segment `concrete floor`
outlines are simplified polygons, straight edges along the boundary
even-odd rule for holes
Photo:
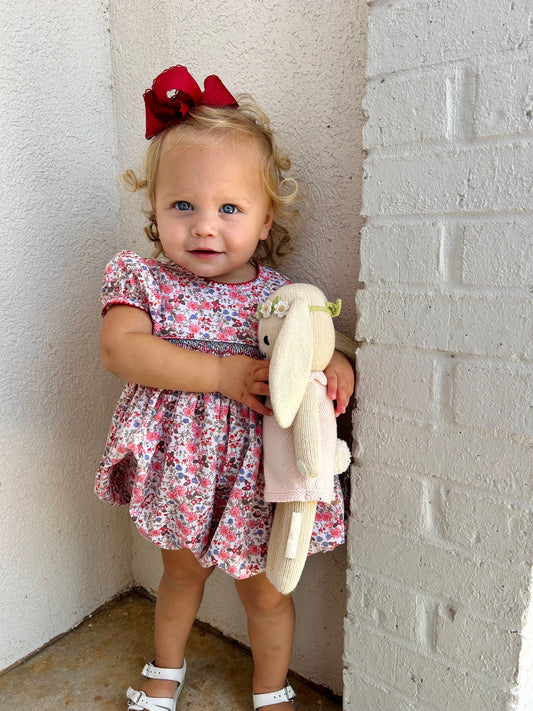
[[[139,689],[140,670],[145,662],[150,660],[154,603],[137,592],[111,603],[96,613],[79,627],[20,665],[0,676],[0,696],[2,709],[13,711],[126,711],[125,689],[130,685]],[[251,693],[252,659],[247,651],[214,633],[195,626],[187,648],[187,679],[178,706],[179,711],[252,711]],[[297,695],[295,711],[339,711],[339,705],[297,679],[290,678]]]

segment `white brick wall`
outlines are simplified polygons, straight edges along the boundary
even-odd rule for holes
[[[533,616],[525,626],[531,598],[531,569],[533,562],[533,306],[533,0],[369,0],[369,13],[363,211],[367,221],[361,237],[361,278],[365,288],[358,293],[358,393],[354,424],[357,458],[349,534],[349,598],[345,640],[345,709],[351,711],[532,711]]]

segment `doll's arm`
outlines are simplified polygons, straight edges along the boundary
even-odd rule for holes
[[[319,408],[319,393],[313,383],[309,383],[300,406],[293,423],[293,434],[297,467],[301,474],[308,477],[315,477],[319,475],[321,468],[321,438]]]
[[[327,379],[327,394],[330,399],[336,401],[335,414],[337,416],[345,412],[351,396],[354,392],[355,378],[353,367],[349,360],[340,351],[336,350],[330,362],[324,371]]]
[[[100,335],[101,360],[104,367],[124,380],[156,388],[194,392],[219,392],[242,403],[261,414],[271,414],[271,410],[261,403],[257,396],[268,395],[268,362],[241,356],[231,356],[221,357],[178,347],[152,334],[152,320],[146,312],[131,306],[117,305],[110,308],[103,319]]]

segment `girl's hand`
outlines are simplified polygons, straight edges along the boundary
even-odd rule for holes
[[[259,396],[269,396],[268,378],[269,374],[269,361],[252,359],[246,356],[228,356],[219,358],[219,373],[217,390],[228,397],[241,403],[262,415],[273,415],[272,410],[264,405]]]
[[[351,363],[340,351],[335,351],[333,356],[330,362],[324,371],[327,378],[327,392],[329,398],[336,401],[335,414],[337,416],[346,412],[346,408],[354,391],[355,383],[355,377],[353,368]]]

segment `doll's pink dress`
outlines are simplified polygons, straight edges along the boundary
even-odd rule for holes
[[[130,514],[141,534],[163,549],[190,549],[203,567],[218,566],[238,580],[264,571],[272,517],[273,505],[264,501],[264,481],[261,462],[262,440],[262,417],[249,408],[218,393],[197,393],[156,389],[127,382],[116,407],[102,460],[96,476],[95,491],[102,500],[115,505],[129,504]],[[119,253],[107,266],[102,290],[103,314],[111,305],[120,304],[141,308],[151,316],[154,334],[182,347],[223,355],[243,354],[258,359],[256,306],[289,280],[272,269],[258,266],[256,279],[243,284],[223,284],[199,277],[170,262],[142,258],[130,251]],[[309,553],[332,549],[344,541],[344,514],[341,493],[337,485],[335,505],[319,505]]]

